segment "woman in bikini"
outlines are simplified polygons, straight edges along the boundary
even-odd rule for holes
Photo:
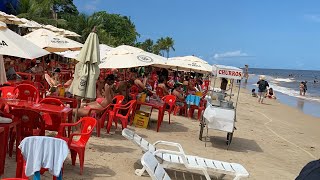
[[[92,109],[102,109],[106,107],[111,103],[114,96],[114,87],[115,76],[112,74],[111,74],[107,76],[105,80],[106,83],[105,84],[103,93],[104,97],[101,97],[101,96],[96,99],[96,101],[85,104],[80,108],[79,107],[78,112],[77,116],[80,117],[87,116],[91,108]],[[77,110],[78,109],[73,109],[73,114],[75,114]]]

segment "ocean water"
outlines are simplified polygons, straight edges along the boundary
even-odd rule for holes
[[[265,75],[267,80],[269,84],[275,91],[279,101],[281,102],[297,108],[308,114],[318,117],[320,117],[320,71],[302,70],[292,70],[270,69],[249,69],[249,78],[248,83],[246,87],[251,90],[253,88],[257,89],[256,84],[259,78],[259,75]],[[307,91],[306,96],[300,96],[300,92],[299,85],[301,81],[307,81]]]

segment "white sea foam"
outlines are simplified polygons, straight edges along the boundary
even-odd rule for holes
[[[275,80],[273,81],[282,82],[293,82],[296,80],[293,78],[276,78],[272,80]]]
[[[271,89],[272,87],[274,91],[282,93],[290,96],[299,98],[307,100],[320,102],[320,98],[318,97],[314,97],[306,95],[307,96],[301,96],[299,91],[293,89],[280,86],[276,84],[270,83],[269,82]]]

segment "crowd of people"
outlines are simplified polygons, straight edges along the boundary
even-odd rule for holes
[[[179,73],[170,72],[166,69],[162,68],[148,67],[141,67],[139,68],[134,68],[123,70],[116,70],[111,73],[113,74],[108,74],[104,80],[100,78],[97,82],[96,91],[97,97],[95,101],[88,103],[83,103],[80,109],[78,109],[78,116],[84,116],[88,115],[90,109],[102,109],[107,107],[111,103],[114,96],[119,95],[123,95],[125,98],[123,102],[124,103],[128,102],[133,98],[130,94],[131,89],[137,89],[138,93],[146,93],[148,97],[156,93],[156,89],[160,88],[163,96],[171,94],[177,96],[176,104],[180,106],[184,105],[185,99],[187,94],[195,94],[195,92],[202,91],[203,79],[203,74],[178,72]],[[73,112],[76,113],[76,108]]]

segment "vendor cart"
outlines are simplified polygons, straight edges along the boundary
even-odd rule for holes
[[[203,132],[206,127],[205,146],[208,138],[208,130],[211,129],[227,132],[227,140],[226,142],[228,150],[232,140],[233,135],[235,128],[236,116],[236,112],[240,90],[240,83],[238,88],[237,96],[234,96],[233,91],[235,80],[241,82],[242,77],[243,73],[242,69],[230,66],[217,65],[213,65],[213,79],[214,77],[213,90],[211,91],[211,95],[206,96],[207,106],[205,110],[202,115],[200,123],[200,129],[199,138],[202,142],[203,138]],[[217,78],[224,78],[228,79],[230,83],[228,91],[223,91],[220,89],[215,88]],[[234,104],[233,99],[237,99]]]

